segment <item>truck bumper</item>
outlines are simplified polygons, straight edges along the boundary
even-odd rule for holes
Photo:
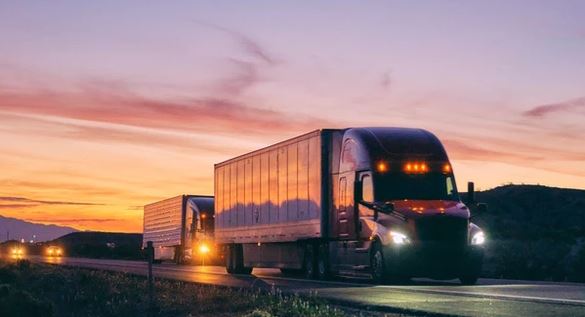
[[[480,275],[484,254],[484,248],[481,246],[474,246],[470,245],[456,248],[451,246],[436,245],[412,246],[407,245],[405,246],[390,246],[386,247],[385,258],[387,266],[392,275],[408,277],[428,277],[436,279],[451,279],[460,277],[463,275]]]

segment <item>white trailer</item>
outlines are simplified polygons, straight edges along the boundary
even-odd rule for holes
[[[144,206],[143,231],[143,248],[148,241],[153,241],[155,260],[159,261],[166,260],[172,260],[178,263],[191,260],[194,256],[193,247],[202,241],[213,239],[214,215],[214,201],[213,196],[185,195],[181,195],[150,204]]]

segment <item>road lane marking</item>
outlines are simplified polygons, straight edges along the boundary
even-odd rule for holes
[[[253,285],[259,280],[277,280],[298,282],[304,284],[319,284],[325,286],[367,287],[376,288],[383,288],[403,291],[415,293],[427,293],[474,297],[518,301],[523,301],[571,305],[585,306],[585,300],[557,298],[516,295],[498,294],[479,292],[471,292],[444,290],[445,289],[437,290],[426,288],[412,288],[405,286],[396,286],[346,282],[334,281],[329,281],[309,280],[297,278],[261,275],[241,275],[237,274],[236,276],[249,278]],[[99,260],[85,259],[79,260],[72,258],[67,258],[61,263],[57,263],[42,261],[50,264],[91,265],[92,268],[102,268],[102,269],[115,266],[124,269],[146,269],[146,262],[126,262],[113,260]],[[172,271],[177,272],[203,274],[209,274],[227,276],[233,276],[225,272],[209,271],[200,270],[187,267],[159,266],[154,266],[155,271],[172,273]]]

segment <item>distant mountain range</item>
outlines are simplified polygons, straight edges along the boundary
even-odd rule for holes
[[[49,241],[70,233],[78,231],[75,228],[53,225],[48,225],[33,223],[18,219],[0,216],[0,242],[6,241],[7,239],[14,240],[19,240],[23,239],[27,242],[34,239],[35,242]]]

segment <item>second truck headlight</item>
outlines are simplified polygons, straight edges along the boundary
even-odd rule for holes
[[[483,231],[480,231],[476,233],[472,236],[471,243],[473,245],[480,245],[484,244],[486,239]]]

